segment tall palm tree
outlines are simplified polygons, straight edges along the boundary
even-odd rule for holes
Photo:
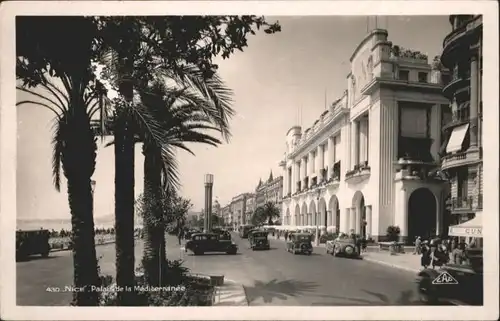
[[[267,220],[267,224],[269,225],[273,225],[273,220],[279,218],[280,216],[280,209],[276,206],[274,202],[267,202],[262,206],[258,207],[255,211],[254,216],[260,220],[261,222]]]
[[[90,285],[99,286],[99,280],[95,247],[93,213],[93,197],[91,187],[91,178],[94,172],[97,146],[95,137],[90,124],[92,118],[98,113],[105,119],[107,102],[104,87],[96,78],[91,67],[91,62],[95,55],[95,26],[89,19],[82,17],[52,17],[48,20],[41,17],[18,17],[16,23],[17,59],[16,74],[18,79],[23,81],[22,85],[15,87],[20,91],[31,94],[33,99],[18,101],[16,105],[33,104],[50,110],[55,114],[54,134],[52,142],[53,150],[53,173],[55,189],[60,190],[61,167],[66,178],[69,204],[71,214],[74,270],[74,284],[78,287],[85,287],[86,291],[73,293],[73,304],[84,306],[98,305],[98,293],[90,290]]]
[[[215,130],[227,138],[229,134],[228,118],[233,112],[230,106],[230,92],[216,75],[209,79],[202,79],[198,69],[186,69],[181,78],[169,73],[170,78],[185,86],[183,89],[170,88],[165,83],[157,82],[141,95],[141,100],[149,109],[153,111],[165,131],[162,146],[149,141],[144,141],[143,152],[145,157],[144,168],[144,197],[150,201],[145,203],[151,206],[147,212],[149,217],[145,219],[144,229],[145,233],[145,242],[143,260],[146,277],[153,286],[159,284],[160,266],[165,260],[165,222],[162,221],[163,211],[159,205],[162,191],[175,197],[175,191],[178,185],[177,165],[173,149],[178,148],[193,153],[185,143],[201,143],[216,146],[222,141],[210,135],[210,130]]]

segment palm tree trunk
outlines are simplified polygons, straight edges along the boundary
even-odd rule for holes
[[[126,289],[118,293],[118,298],[120,305],[129,306],[134,304],[134,298],[133,287],[135,283],[135,262],[134,249],[135,245],[134,232],[134,204],[135,200],[134,189],[134,135],[129,116],[127,110],[121,110],[116,120],[116,127],[114,132],[115,148],[115,220],[116,242],[116,279],[117,285]]]
[[[95,235],[93,217],[93,199],[91,187],[91,178],[95,169],[96,147],[95,139],[90,126],[90,121],[81,102],[76,94],[72,95],[72,112],[69,116],[65,125],[66,141],[62,153],[62,161],[64,174],[67,179],[67,188],[69,204],[71,213],[74,274],[74,285],[85,290],[81,292],[77,291],[73,293],[73,305],[82,306],[97,306],[99,298],[97,291],[92,291],[91,286],[100,286],[95,246]]]
[[[145,157],[144,166],[144,195],[146,207],[144,223],[145,239],[143,258],[143,265],[145,272],[145,276],[148,283],[153,286],[160,286],[160,273],[162,273],[161,267],[165,262],[165,235],[163,225],[163,210],[161,206],[161,200],[162,196],[161,189],[161,156],[155,147],[143,144],[143,153]]]

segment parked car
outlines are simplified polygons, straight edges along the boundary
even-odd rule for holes
[[[326,241],[326,253],[332,255],[336,257],[340,256],[349,257],[356,258],[354,257],[359,257],[360,254],[357,249],[356,245],[356,241],[352,238],[348,236],[343,236],[331,241]]]
[[[483,305],[483,286],[484,282],[483,273],[483,257],[482,249],[469,249],[465,252],[468,259],[467,264],[447,264],[438,269],[424,269],[418,273],[417,281],[419,297],[422,302],[428,304],[449,303],[457,305]]]
[[[312,237],[312,235],[308,233],[292,233],[291,238],[287,243],[286,246],[286,250],[291,253],[296,254],[304,254],[311,255],[313,251],[312,242],[311,243]]]
[[[254,250],[260,249],[269,250],[270,248],[270,243],[268,239],[268,232],[266,231],[262,231],[254,230],[256,231],[252,231],[249,235],[248,238],[250,242],[250,247]]]
[[[236,254],[238,249],[236,244],[230,240],[221,240],[219,234],[215,233],[196,233],[192,235],[190,240],[186,243],[185,248],[186,253],[189,250],[196,255],[202,255],[207,252],[224,252],[228,254]]]
[[[50,233],[48,230],[43,229],[39,230],[34,230],[16,231],[16,259],[24,259],[32,255],[40,254],[43,257],[48,257],[50,252],[50,245],[49,243]]]

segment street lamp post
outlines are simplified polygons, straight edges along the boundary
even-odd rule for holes
[[[210,232],[212,227],[211,217],[212,213],[212,200],[213,184],[214,178],[213,174],[205,174],[204,180],[205,186],[205,217],[204,226],[205,232]]]

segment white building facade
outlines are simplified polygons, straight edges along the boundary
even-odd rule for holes
[[[430,66],[427,56],[418,52],[399,48],[387,40],[387,30],[375,29],[365,38],[351,56],[351,71],[347,77],[347,91],[305,131],[296,125],[287,132],[285,160],[281,163],[284,173],[282,213],[284,225],[321,227],[322,231],[343,232],[348,233],[352,231],[379,241],[384,240],[388,226],[399,226],[401,240],[411,240],[418,236],[424,237],[440,233],[446,227],[442,225],[447,185],[443,180],[430,174],[439,167],[440,161],[439,153],[443,143],[441,133],[442,105],[450,104],[441,93],[443,72]]]

